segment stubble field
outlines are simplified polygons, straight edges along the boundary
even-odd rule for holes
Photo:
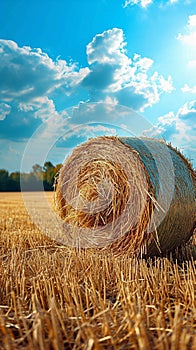
[[[173,258],[137,259],[126,257],[116,257],[95,251],[84,251],[78,252],[73,249],[63,246],[52,240],[39,230],[29,217],[22,200],[21,193],[0,193],[0,349],[39,349],[43,350],[52,349],[83,349],[87,350],[104,349],[168,349],[175,350],[196,349],[196,306],[195,297],[196,275],[196,265],[193,258],[177,261]],[[48,193],[48,199],[52,200],[53,193]]]

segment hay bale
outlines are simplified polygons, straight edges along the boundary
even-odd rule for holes
[[[156,139],[127,137],[123,138],[111,137],[98,137],[88,141],[74,149],[72,155],[68,157],[60,171],[57,181],[55,193],[56,208],[63,222],[64,242],[72,246],[106,249],[117,255],[123,254],[136,255],[156,255],[171,251],[189,239],[195,227],[195,174],[189,162],[176,150],[169,145]]]

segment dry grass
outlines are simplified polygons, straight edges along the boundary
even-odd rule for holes
[[[115,257],[95,251],[83,251],[79,253],[68,248],[60,246],[42,234],[30,220],[22,203],[21,194],[7,194],[0,193],[0,200],[0,345],[0,349],[76,349],[94,350],[99,349],[160,349],[183,350],[196,348],[196,306],[195,301],[196,267],[194,260],[185,261],[180,264],[167,258],[148,259],[147,261],[125,257]]]
[[[56,184],[56,205],[58,213],[65,225],[64,234],[68,240],[73,240],[75,247],[79,243],[82,247],[86,246],[90,247],[95,246],[103,247],[117,255],[122,255],[128,252],[129,255],[141,257],[159,255],[175,249],[189,240],[196,222],[196,204],[195,199],[196,191],[196,175],[187,160],[178,152],[160,140],[144,138],[123,138],[102,136],[91,139],[75,148],[70,156],[66,160],[59,173]]]

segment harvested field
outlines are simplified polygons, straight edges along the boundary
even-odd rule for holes
[[[196,275],[196,265],[193,257],[183,261],[170,258],[140,259],[125,256],[116,257],[104,252],[88,250],[79,252],[73,249],[60,245],[46,237],[31,221],[23,204],[21,194],[17,193],[0,193],[0,349],[76,349],[94,350],[99,349],[162,349],[183,350],[196,348],[196,308],[195,297]],[[48,199],[52,200],[53,193],[48,193]]]

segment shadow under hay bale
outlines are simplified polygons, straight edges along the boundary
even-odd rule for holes
[[[62,220],[64,236],[64,243],[73,246],[84,248],[97,248],[110,251],[117,255],[127,254],[137,256],[147,256],[160,255],[173,250],[189,240],[194,229],[196,220],[195,213],[195,191],[196,179],[195,174],[189,162],[175,149],[160,140],[144,138],[125,137],[121,138],[113,137],[97,137],[75,148],[71,156],[67,158],[58,176],[55,192],[55,198],[57,211]]]

